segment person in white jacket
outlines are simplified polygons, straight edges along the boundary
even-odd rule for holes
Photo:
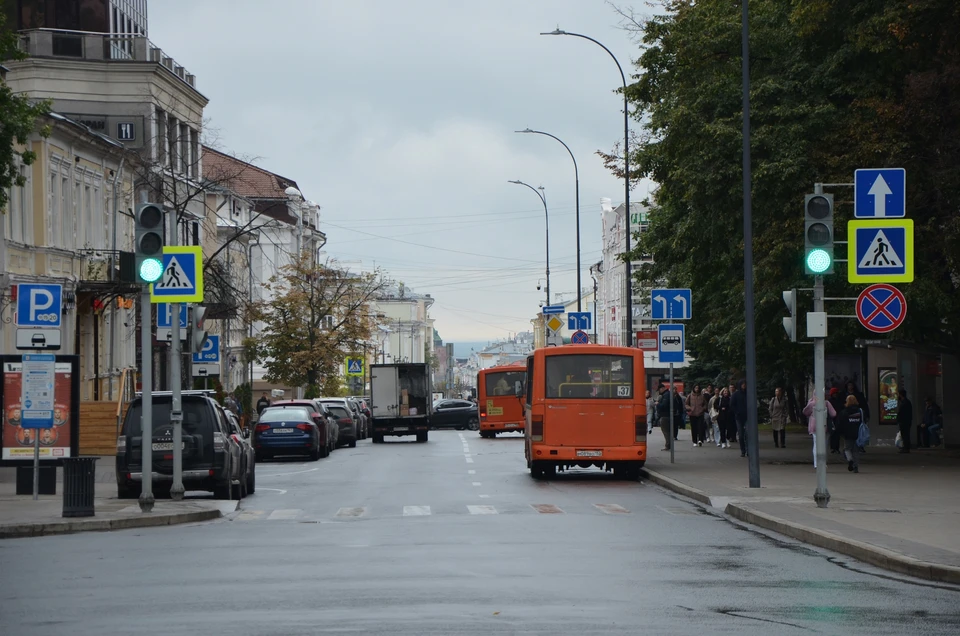
[[[817,401],[816,395],[814,394],[803,409],[803,414],[808,417],[808,432],[811,436],[813,441],[813,458],[814,468],[817,467],[816,427],[815,412],[815,408]],[[836,410],[828,399],[825,401],[829,417],[836,418]]]

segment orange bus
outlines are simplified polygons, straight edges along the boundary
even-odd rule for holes
[[[525,361],[479,370],[477,382],[480,423],[480,437],[493,438],[499,433],[508,432],[520,432],[524,430],[523,388],[525,384],[527,366]]]
[[[636,479],[646,459],[646,405],[644,395],[645,380],[642,350],[601,345],[566,345],[536,349],[528,358],[525,409],[525,457],[532,476],[537,479],[554,477],[558,469],[598,467],[621,478]]]

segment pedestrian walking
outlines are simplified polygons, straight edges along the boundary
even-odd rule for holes
[[[653,427],[657,417],[657,399],[651,395],[651,391],[647,390],[646,395],[647,423],[647,431],[648,435],[652,433]]]
[[[830,448],[830,452],[836,454],[840,454],[841,437],[837,428],[835,418],[830,418],[828,421],[828,426]],[[845,396],[840,396],[840,388],[834,387],[829,390],[829,395],[828,400],[833,407],[837,414],[845,408]]]
[[[657,412],[659,420],[659,425],[665,441],[664,451],[670,450],[673,438],[671,432],[670,405],[671,396],[665,385],[661,384],[658,389],[659,394],[659,398],[657,406]]]
[[[271,405],[271,401],[268,396],[268,392],[264,391],[261,396],[256,403],[256,407],[257,415],[262,415],[262,412]]]
[[[870,412],[868,402],[863,392],[858,389],[855,383],[851,381],[847,383],[846,387],[847,391],[847,395],[852,395],[856,397],[859,408],[863,411],[864,421],[869,422],[870,418]]]
[[[859,473],[859,448],[857,442],[861,424],[865,423],[865,416],[859,404],[855,395],[848,394],[845,403],[845,408],[837,414],[836,420],[838,432],[844,441],[844,456],[848,463],[848,471]]]
[[[899,452],[905,454],[910,453],[910,438],[913,419],[913,408],[912,403],[907,397],[907,393],[905,389],[900,389],[898,393],[899,398],[897,408],[897,422],[902,440],[903,445]]]
[[[788,418],[788,402],[781,387],[776,387],[774,396],[770,401],[768,407],[771,420],[774,441],[777,448],[785,448],[785,431]]]
[[[730,402],[731,400],[729,388],[724,388],[716,405],[718,413],[718,421],[721,443],[723,448],[730,448],[731,435],[735,433],[735,422]]]
[[[812,439],[813,459],[814,468],[817,468],[817,448],[816,427],[815,408],[817,401],[816,394],[810,398],[810,399],[802,411],[804,416],[808,417],[808,432]],[[831,402],[826,401],[827,414],[828,418],[836,418],[837,412]]]
[[[684,427],[685,410],[684,405],[684,401],[679,392],[679,388],[673,387],[672,395],[674,402],[673,416],[674,418],[674,427],[673,431],[674,435],[674,441],[678,441],[678,434],[680,429]]]
[[[732,423],[730,427],[727,432],[727,436],[728,442],[733,443],[737,443],[737,434],[735,422],[735,418],[731,420]],[[736,391],[735,385],[731,383],[728,387],[728,395],[731,399]]]
[[[921,425],[918,429],[918,446],[920,446],[922,441],[925,448],[933,446],[939,446],[941,442],[939,433],[942,428],[942,412],[932,396],[927,396],[925,400],[925,407]]]
[[[691,435],[693,445],[702,447],[705,436],[705,429],[704,416],[707,407],[706,398],[702,393],[699,385],[694,385],[692,392],[686,397],[685,404],[685,410],[690,419]]]
[[[704,427],[705,442],[713,443],[717,442],[718,437],[715,433],[714,422],[710,410],[716,396],[713,384],[709,383],[703,393],[705,400],[706,408],[704,416]]]
[[[745,380],[741,380],[738,389],[731,397],[731,409],[735,418],[737,435],[741,451],[741,457],[746,457],[749,450],[747,442],[745,429],[747,418],[747,388]]]
[[[718,408],[718,404],[720,397],[720,392],[715,391],[711,386],[710,392],[711,396],[708,403],[708,415],[710,427],[711,442],[716,443],[717,447],[722,447],[721,435],[721,431],[718,420],[719,413]],[[725,432],[723,436],[725,439]]]
[[[240,407],[239,403],[236,398],[235,393],[231,392],[224,399],[224,407],[239,417],[240,415]]]

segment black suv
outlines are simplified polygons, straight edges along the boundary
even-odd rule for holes
[[[479,422],[478,405],[471,401],[455,399],[442,399],[433,404],[433,412],[429,420],[430,429],[434,430],[446,428],[479,430]]]
[[[230,424],[223,409],[209,393],[183,391],[181,402],[183,415],[182,430],[182,477],[185,490],[209,490],[219,499],[240,498],[241,449],[231,437]],[[117,443],[116,472],[119,499],[136,499],[141,491],[142,473],[141,434],[142,399],[139,395],[128,408]],[[173,475],[173,426],[170,420],[172,396],[169,392],[153,392],[152,425],[153,430],[152,451],[154,493],[162,495],[169,491]]]

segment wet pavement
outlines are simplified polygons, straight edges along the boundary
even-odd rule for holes
[[[0,541],[0,633],[27,636],[38,634],[312,634],[335,633],[390,634],[854,634],[960,634],[960,588],[897,575],[731,521],[716,510],[679,497],[652,484],[620,481],[594,470],[563,474],[551,482],[532,481],[525,468],[521,436],[481,439],[475,432],[433,432],[427,445],[393,440],[375,447],[368,440],[317,462],[274,462],[258,465],[258,490],[226,518],[204,524]]]

